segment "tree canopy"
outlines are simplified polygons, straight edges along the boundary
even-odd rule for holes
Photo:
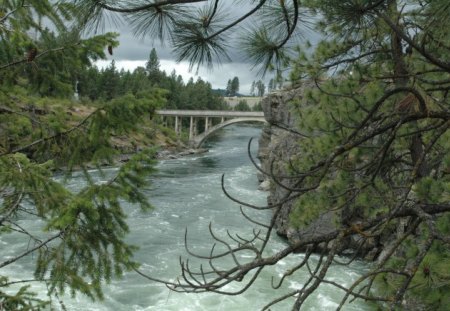
[[[254,7],[230,23],[221,24],[219,1],[208,1],[203,9],[180,12],[162,2],[149,3],[145,9],[156,15],[167,9],[163,14],[187,14],[183,23],[174,22],[165,29],[174,31],[172,39],[180,60],[190,60],[192,65],[212,62],[212,56],[226,57],[225,43],[233,44],[225,39],[230,30],[254,14],[258,17],[257,27],[246,27],[242,48],[262,71],[292,67],[291,78],[294,86],[304,86],[303,94],[290,103],[298,121],[295,128],[277,124],[299,137],[300,151],[281,169],[262,170],[278,186],[286,190],[287,196],[268,206],[253,206],[224,193],[241,205],[256,209],[274,209],[274,216],[269,224],[256,224],[268,229],[262,244],[254,243],[259,238],[226,242],[229,250],[206,258],[212,268],[206,271],[203,266],[196,270],[184,263],[181,267],[184,283],[168,283],[174,290],[198,292],[213,291],[220,293],[238,294],[247,289],[264,266],[274,264],[297,249],[306,249],[307,255],[298,265],[287,270],[280,282],[302,267],[309,267],[311,277],[303,285],[277,300],[268,303],[267,308],[288,297],[296,297],[293,309],[297,311],[321,283],[327,283],[346,293],[338,310],[348,299],[363,299],[387,304],[393,309],[401,306],[405,297],[421,297],[423,303],[436,309],[448,306],[449,270],[444,264],[449,258],[449,230],[447,225],[449,214],[449,127],[450,114],[448,98],[450,72],[449,53],[449,27],[450,7],[446,1],[415,1],[385,0],[363,1],[249,1]],[[349,236],[358,236],[360,247],[384,236],[393,237],[373,268],[348,288],[327,279],[327,272],[340,254],[346,250],[341,247]],[[334,211],[337,225],[335,230],[313,238],[300,236],[284,249],[273,256],[265,257],[263,250],[270,245],[270,235],[279,212],[286,201],[295,201],[290,217],[290,226],[294,228],[308,225],[318,215]],[[324,39],[316,45],[289,49],[306,20]],[[127,8],[120,2],[113,7],[97,3],[98,7],[132,16],[140,7]],[[213,263],[217,258],[229,256],[235,260],[236,266],[224,271],[216,269]],[[310,268],[308,258],[322,244],[328,245],[317,266]],[[226,292],[227,283],[245,280],[241,292]],[[243,264],[236,259],[240,252],[254,252],[254,260]],[[171,5],[198,1],[170,1]],[[375,290],[376,285],[387,290],[382,292]],[[253,277],[244,277],[253,271]]]
[[[124,201],[134,203],[145,211],[151,207],[141,190],[148,185],[147,175],[154,171],[154,151],[149,149],[135,155],[104,183],[97,183],[88,171],[87,164],[100,169],[100,165],[111,164],[117,151],[112,144],[113,136],[128,134],[137,129],[138,124],[150,117],[156,108],[165,102],[161,90],[143,94],[130,94],[104,101],[76,113],[79,103],[71,102],[79,76],[94,60],[104,58],[105,51],[117,46],[117,34],[109,33],[85,38],[77,27],[68,26],[78,11],[74,6],[64,3],[41,0],[37,1],[3,1],[0,6],[0,144],[0,236],[15,236],[20,247],[0,257],[0,305],[3,310],[44,310],[55,297],[66,292],[84,294],[94,299],[102,298],[102,284],[139,265],[132,259],[136,247],[125,242],[125,236],[129,229],[121,206]],[[4,270],[26,257],[35,262],[34,278],[27,280],[17,280]],[[68,178],[75,170],[81,174],[85,185],[78,191],[72,191],[64,178],[54,178],[57,170]],[[37,282],[45,283],[48,289],[48,299],[36,296],[31,285]],[[33,230],[22,224],[25,219],[32,219],[41,224],[40,231]],[[44,19],[52,24],[53,31],[43,27],[41,23]]]
[[[20,94],[61,96],[68,93],[79,65],[104,56],[103,51],[117,46],[116,35],[108,34],[84,39],[79,30],[83,27],[100,26],[104,18],[117,17],[129,22],[137,34],[170,42],[179,60],[188,60],[192,67],[228,60],[228,48],[237,44],[261,72],[291,70],[292,84],[303,88],[303,94],[290,102],[297,121],[296,125],[272,124],[297,136],[300,151],[280,167],[259,168],[287,193],[285,197],[266,206],[254,206],[231,196],[223,186],[225,194],[244,207],[275,211],[268,224],[253,222],[266,231],[249,239],[238,238],[227,242],[216,236],[218,243],[225,244],[227,252],[196,256],[207,261],[196,270],[182,261],[180,282],[166,282],[171,289],[190,292],[210,291],[225,294],[239,294],[247,289],[265,266],[276,264],[285,257],[300,249],[307,253],[297,265],[287,268],[279,283],[305,266],[310,272],[310,278],[290,293],[266,304],[266,310],[282,300],[294,297],[293,310],[299,310],[321,283],[330,284],[345,293],[338,310],[350,299],[376,301],[393,309],[401,307],[405,298],[414,297],[431,309],[443,309],[449,305],[449,277],[450,147],[449,143],[450,107],[448,97],[450,87],[449,36],[450,5],[444,0],[423,1],[413,0],[332,0],[283,1],[265,0],[245,2],[248,11],[230,20],[223,16],[227,8],[221,0],[167,0],[155,1],[65,0],[53,5],[48,1],[12,1],[3,1],[0,12],[1,131],[7,138],[0,147],[1,235],[15,231],[36,242],[34,247],[0,263],[0,269],[33,252],[37,253],[36,279],[48,282],[51,294],[66,289],[101,298],[101,282],[128,269],[138,269],[132,258],[133,248],[122,241],[127,228],[120,205],[121,199],[138,203],[145,209],[150,206],[140,191],[146,181],[141,174],[152,170],[151,157],[139,155],[125,166],[106,184],[95,184],[85,171],[86,188],[74,194],[52,178],[52,168],[62,163],[70,169],[90,161],[99,164],[112,154],[109,138],[117,132],[125,133],[135,127],[140,120],[164,101],[159,90],[144,94],[132,94],[110,100],[68,129],[58,123],[58,110],[46,116],[45,123],[35,118],[27,102],[22,103]],[[361,248],[372,241],[391,238],[371,270],[347,288],[326,277],[333,264],[347,264],[358,257],[358,251],[344,263],[337,256],[345,253],[345,239],[357,236]],[[294,201],[289,222],[293,230],[308,225],[318,215],[332,213],[337,227],[328,233],[315,236],[299,236],[274,256],[266,256],[264,250],[270,246],[271,234],[284,203]],[[25,287],[14,295],[0,291],[1,299],[9,309],[37,308],[46,302],[37,301]],[[25,212],[44,220],[48,235],[44,239],[21,229],[16,220]],[[316,46],[295,47],[305,27],[312,27],[324,38]],[[218,269],[214,261],[230,257],[236,265],[228,269]],[[49,19],[57,30],[54,35],[41,27],[41,18]],[[242,290],[227,293],[229,282],[243,282]],[[309,257],[320,249],[324,249],[314,267]],[[74,54],[72,61],[62,63],[62,51]],[[76,16],[76,27],[68,30],[66,26],[71,15]],[[11,282],[2,275],[0,287],[7,287]],[[248,255],[244,264],[237,259],[241,253]],[[41,60],[51,63],[43,69],[38,65]],[[241,41],[233,36],[240,26]]]

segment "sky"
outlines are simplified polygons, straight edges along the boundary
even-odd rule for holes
[[[192,76],[196,81],[198,77],[204,80],[210,82],[214,89],[225,89],[227,85],[227,81],[237,76],[240,82],[240,88],[239,92],[243,94],[249,94],[252,82],[262,79],[267,83],[273,76],[269,73],[263,78],[257,75],[257,68],[252,70],[252,65],[245,62],[244,58],[237,55],[233,55],[233,61],[228,63],[216,64],[211,70],[202,66],[196,74],[196,67],[190,72],[188,62],[183,62],[177,63],[173,54],[168,46],[161,46],[160,42],[147,38],[136,38],[125,23],[118,29],[112,26],[108,27],[106,31],[114,31],[119,33],[120,46],[114,49],[112,57],[109,54],[107,60],[98,61],[96,65],[101,68],[108,66],[115,59],[115,64],[118,69],[133,70],[139,66],[144,66],[148,59],[151,49],[155,47],[160,63],[160,70],[165,71],[168,75],[175,69],[177,74],[181,75],[186,83]]]
[[[240,51],[238,46],[228,52],[232,61],[227,63],[215,64],[213,68],[209,69],[202,67],[196,73],[196,66],[190,73],[188,62],[184,62],[176,63],[176,58],[171,49],[169,44],[162,46],[159,40],[153,40],[150,38],[135,37],[131,28],[125,21],[121,21],[113,18],[107,19],[103,27],[103,32],[112,31],[119,33],[120,46],[115,48],[112,56],[108,55],[108,59],[97,62],[97,66],[102,67],[108,66],[114,59],[117,68],[131,71],[140,66],[144,66],[149,56],[150,51],[155,47],[160,63],[160,69],[169,74],[175,69],[176,73],[182,76],[186,83],[192,76],[196,81],[198,77],[204,80],[210,82],[213,88],[218,89],[226,89],[227,81],[233,79],[235,76],[239,78],[240,86],[239,93],[249,95],[252,81],[263,80],[267,86],[270,79],[275,77],[273,73],[268,72],[264,78],[258,75],[258,68],[253,68]],[[252,6],[243,1],[238,2],[230,1],[225,1],[219,8],[219,12],[225,13],[225,22],[226,24],[247,12]],[[316,35],[299,23],[302,35],[302,39],[308,38],[314,44],[317,40]],[[241,27],[254,27],[255,20],[246,20]],[[239,32],[239,28],[231,28],[230,33],[231,39]],[[204,4],[190,4],[199,7]],[[257,17],[256,23],[259,21],[259,17]]]
[[[240,82],[240,93],[249,95],[252,82],[261,79],[257,74],[257,69],[252,70],[251,65],[242,61],[236,61],[219,65],[215,65],[213,69],[208,69],[201,66],[197,75],[196,70],[189,71],[189,62],[183,62],[177,63],[174,56],[165,47],[161,47],[159,44],[150,42],[150,40],[142,40],[129,36],[120,35],[120,46],[114,49],[113,56],[108,56],[107,60],[96,61],[96,65],[101,68],[108,66],[115,59],[115,64],[118,69],[133,70],[139,66],[145,67],[150,51],[154,47],[158,55],[160,62],[160,70],[165,71],[168,75],[175,69],[177,75],[181,75],[186,83],[192,76],[194,81],[199,78],[210,83],[214,89],[225,89],[227,85],[227,81],[237,76]],[[269,81],[271,77],[269,73],[263,80]]]
[[[104,31],[113,31],[119,33],[120,46],[114,49],[113,56],[108,56],[107,60],[98,61],[96,65],[102,68],[108,66],[112,60],[115,60],[115,64],[117,68],[131,71],[140,66],[144,66],[153,47],[155,48],[160,62],[160,69],[165,71],[169,75],[174,68],[177,74],[181,75],[186,83],[191,76],[195,80],[199,77],[204,80],[210,82],[213,88],[225,89],[227,85],[227,81],[237,76],[239,78],[240,86],[239,93],[249,95],[252,81],[263,80],[267,86],[270,79],[274,77],[272,73],[267,73],[264,78],[258,76],[258,68],[252,69],[252,65],[245,61],[245,57],[239,53],[238,48],[229,52],[232,62],[227,63],[217,64],[211,70],[201,66],[197,74],[196,67],[190,73],[188,62],[177,63],[169,45],[161,46],[159,40],[154,41],[149,38],[138,38],[134,36],[130,26],[125,22],[119,22],[119,25],[112,21],[105,21]],[[221,8],[226,10],[230,18],[242,15],[248,6],[241,2],[243,6],[231,6],[231,0],[229,5]],[[234,29],[230,32],[237,32]]]

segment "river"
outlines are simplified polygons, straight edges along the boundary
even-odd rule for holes
[[[151,177],[152,185],[148,192],[149,198],[155,209],[145,213],[132,206],[125,206],[131,231],[127,241],[140,247],[135,259],[142,263],[141,270],[155,277],[174,280],[180,275],[179,256],[187,257],[184,247],[184,231],[188,227],[188,243],[193,250],[204,254],[208,252],[213,243],[207,227],[211,222],[217,235],[226,238],[227,231],[249,237],[255,227],[241,216],[238,205],[232,202],[222,193],[220,181],[222,173],[225,173],[226,187],[230,192],[241,200],[264,206],[267,194],[257,189],[256,171],[247,157],[247,142],[250,137],[258,137],[261,129],[257,127],[234,125],[222,130],[207,142],[208,153],[177,159],[159,161],[157,173]],[[271,277],[278,279],[283,272],[302,258],[303,254],[295,254],[281,261],[275,266],[265,269],[253,286],[243,294],[238,296],[227,296],[209,293],[199,294],[182,294],[170,291],[164,285],[148,281],[135,273],[127,273],[121,280],[114,280],[104,287],[105,299],[99,302],[92,302],[87,298],[79,295],[74,298],[64,297],[64,304],[68,310],[156,310],[160,311],[243,310],[247,311],[260,309],[272,300],[298,287],[307,279],[308,273],[302,270],[286,281],[280,290],[271,290]],[[323,285],[308,299],[303,310],[334,310],[343,294],[335,288]],[[350,267],[333,267],[330,272],[328,278],[342,285],[348,285],[367,269],[367,264],[356,262]],[[29,278],[32,273],[32,258],[6,268],[8,274],[15,278]],[[285,247],[285,242],[274,235],[268,252],[274,252]],[[362,302],[354,302],[345,306],[344,310],[372,310]],[[16,248],[24,246],[3,238],[2,252],[8,249],[13,253]],[[295,298],[291,298],[283,303],[272,307],[271,310],[290,310]],[[270,212],[252,214],[260,221],[268,222]],[[72,189],[79,187],[80,181],[75,178],[70,181]],[[35,283],[32,288],[43,293],[46,288]],[[242,284],[236,283],[226,289],[240,289]],[[257,140],[256,139],[253,150],[256,155]],[[54,307],[59,310],[59,305],[55,302]],[[109,168],[110,172],[114,172],[115,168]]]

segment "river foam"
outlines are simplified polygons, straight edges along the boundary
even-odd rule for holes
[[[184,229],[188,228],[188,242],[191,250],[204,255],[208,254],[214,242],[209,234],[208,227],[210,223],[219,236],[226,237],[227,231],[245,237],[251,237],[254,226],[240,215],[239,206],[226,198],[221,189],[221,175],[225,172],[225,185],[232,195],[244,201],[259,205],[266,205],[266,193],[257,190],[256,171],[247,156],[247,143],[249,138],[259,136],[260,128],[230,125],[209,141],[210,152],[190,157],[160,161],[158,165],[158,172],[151,177],[152,189],[148,191],[150,201],[155,208],[148,212],[143,212],[131,205],[125,207],[131,232],[127,241],[140,247],[135,259],[142,263],[140,270],[154,277],[175,280],[180,277],[179,257],[188,257],[184,248]],[[228,296],[209,293],[199,294],[182,294],[170,291],[162,284],[151,282],[131,272],[125,274],[122,279],[116,280],[104,286],[105,300],[96,303],[81,295],[72,298],[68,295],[63,299],[67,310],[116,311],[243,311],[258,310],[275,298],[300,287],[308,278],[308,271],[299,271],[286,281],[278,292],[271,288],[272,278],[279,280],[283,273],[305,257],[301,254],[291,254],[276,265],[263,270],[255,284],[242,295]],[[342,292],[330,286],[322,286],[308,299],[304,310],[317,310],[326,311],[338,304],[342,296]],[[350,267],[335,267],[332,271],[330,278],[341,284],[350,284],[367,268],[364,263],[356,262]],[[33,257],[30,256],[12,267],[8,267],[7,273],[14,279],[26,279],[33,275]],[[2,235],[2,253],[3,258],[27,246],[16,242],[14,238],[6,239]],[[285,247],[284,241],[274,236],[267,253],[268,256]],[[271,310],[289,310],[295,298],[290,299],[271,308]],[[344,310],[371,310],[368,306],[358,302],[345,307]],[[270,211],[259,213],[251,213],[261,222],[268,222],[270,218]],[[41,284],[32,284],[32,289],[41,293],[41,297],[45,298],[46,287]],[[69,181],[74,190],[82,188],[81,180],[76,176]],[[243,287],[242,283],[232,283],[226,289],[237,291]],[[244,263],[252,259],[252,255],[245,253],[241,258]],[[95,171],[90,172],[101,180],[105,180]],[[54,307],[58,311],[61,307],[55,302]],[[191,260],[193,265],[201,263],[197,260]],[[113,167],[107,174],[116,172]],[[232,265],[231,261],[222,264]],[[257,146],[253,144],[254,154]],[[34,220],[23,220],[30,223]]]

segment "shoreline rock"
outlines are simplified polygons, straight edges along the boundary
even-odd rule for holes
[[[165,149],[158,152],[157,151],[156,159],[160,160],[175,159],[181,158],[187,156],[205,153],[209,151],[208,149],[204,148],[194,149],[190,148],[183,151],[178,151],[174,152],[173,150]]]
[[[288,161],[302,153],[301,137],[295,134],[296,124],[295,115],[297,115],[293,109],[299,109],[298,107],[290,104],[291,101],[301,99],[305,89],[313,87],[311,84],[300,87],[270,94],[262,100],[262,106],[268,125],[264,128],[259,141],[258,157],[261,163],[261,169],[267,174],[259,174],[260,189],[268,192],[267,203],[274,205],[286,199],[286,196],[291,195],[287,189],[298,187],[299,180],[291,178],[282,178],[290,175]],[[278,235],[287,239],[288,243],[293,243],[302,237],[309,236],[314,237],[331,232],[339,228],[344,224],[353,223],[358,221],[355,215],[350,215],[345,211],[331,211],[322,213],[307,225],[295,229],[290,223],[290,215],[296,204],[296,199],[288,201],[280,206],[277,218],[275,220],[275,230]],[[388,248],[389,242],[389,236],[382,239],[373,239],[364,243],[364,247],[359,246],[361,237],[356,233],[347,239],[342,246],[341,253],[356,253],[359,258],[371,261],[376,260],[384,249]],[[315,251],[320,253],[325,245],[319,245]],[[271,171],[276,177],[276,183],[270,175]],[[294,129],[290,131],[285,129]],[[305,250],[296,250],[300,252]]]

